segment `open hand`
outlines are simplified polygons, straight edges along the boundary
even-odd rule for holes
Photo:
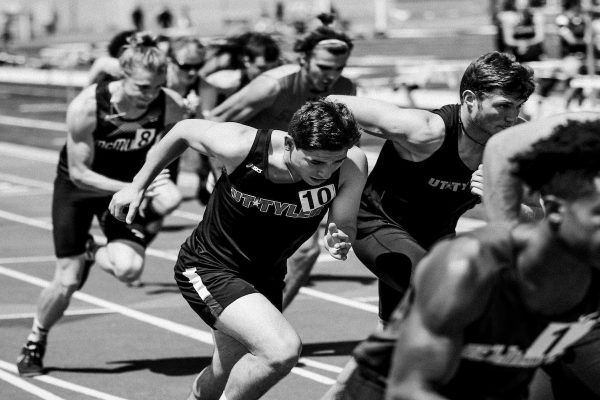
[[[347,254],[351,248],[351,244],[349,241],[349,237],[342,231],[338,229],[335,223],[330,223],[327,227],[326,232],[324,239],[326,249],[327,249],[332,257],[339,260],[347,260]]]

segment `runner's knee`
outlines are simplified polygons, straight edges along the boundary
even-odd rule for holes
[[[60,291],[63,296],[70,297],[79,287],[81,276],[82,261],[77,257],[57,259],[57,266],[54,277],[52,282],[52,286]]]
[[[182,195],[179,189],[173,184],[168,184],[157,196],[152,199],[151,205],[152,211],[161,216],[164,216],[169,214],[179,207],[182,201]]]
[[[268,366],[272,369],[274,373],[286,376],[297,363],[301,352],[302,346],[300,339],[296,333],[294,332],[286,335],[283,335],[276,340],[270,343],[269,348],[264,350],[261,355],[265,359]]]
[[[130,251],[112,251],[110,256],[113,272],[116,278],[124,282],[131,282],[138,278],[141,275],[144,264],[144,257],[136,252],[132,250]]]

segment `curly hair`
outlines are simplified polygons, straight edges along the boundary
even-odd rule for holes
[[[465,90],[472,90],[479,98],[484,94],[499,90],[505,94],[513,95],[520,99],[528,99],[534,90],[535,86],[533,71],[530,67],[519,63],[515,60],[514,56],[504,53],[494,51],[483,55],[472,62],[466,69],[462,77],[460,85],[460,92],[461,98]]]
[[[295,145],[298,149],[336,151],[352,147],[360,138],[361,133],[353,116],[348,107],[341,103],[321,99],[319,100],[306,102],[301,108],[294,113],[290,122],[288,132],[292,136]]]
[[[530,150],[518,154],[511,159],[514,167],[512,173],[516,177],[520,179],[532,189],[543,194],[552,194],[565,199],[576,199],[594,190],[594,180],[600,172],[600,120],[581,121],[569,120],[564,124],[556,127],[550,136],[535,143]]]
[[[167,57],[164,51],[159,49],[156,36],[148,32],[139,32],[127,37],[128,44],[124,46],[119,58],[120,65],[125,74],[130,74],[134,67],[141,67],[160,74],[166,74],[167,66]]]

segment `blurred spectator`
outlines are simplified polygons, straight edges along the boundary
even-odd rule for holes
[[[578,53],[586,53],[585,33],[586,29],[585,20],[580,3],[571,1],[567,3],[564,10],[556,19],[556,24],[558,28],[558,33],[560,40],[561,57]]]
[[[206,50],[205,46],[197,38],[189,37],[183,37],[172,40],[169,45],[168,54],[169,63],[167,73],[167,87],[175,91],[185,99],[185,103],[188,109],[186,118],[192,118],[201,113],[199,108],[200,104],[199,97],[200,85],[200,81],[198,72],[205,62]]]
[[[124,46],[128,43],[128,38],[136,32],[132,30],[126,30],[118,33],[112,38],[107,46],[107,55],[97,58],[92,65],[88,73],[88,80],[89,84],[97,83],[106,79],[111,80],[121,79],[122,75],[122,71],[118,59]]]
[[[0,34],[0,38],[2,42],[3,48],[7,50],[13,38],[13,32],[12,34],[14,20],[15,18],[15,14],[5,11],[2,15],[2,23],[0,27],[1,31]]]
[[[503,11],[498,14],[498,18],[500,22],[502,29],[504,43],[506,50],[512,52],[519,62],[535,61],[539,61],[544,53],[543,43],[545,36],[544,21],[544,17],[541,12],[530,7],[528,0],[507,0]]]
[[[203,110],[209,110],[240,89],[260,74],[265,71],[281,65],[281,50],[273,37],[264,33],[250,31],[234,37],[228,38],[226,43],[220,46],[213,54],[201,71],[203,79]]]
[[[163,11],[158,14],[156,18],[158,25],[163,29],[167,29],[173,26],[173,15],[169,8],[168,7],[164,7]]]
[[[136,31],[140,31],[144,30],[144,13],[141,7],[142,6],[137,5],[133,10],[131,14],[132,21],[135,29]]]
[[[58,26],[59,16],[58,12],[56,9],[52,9],[49,20],[44,24],[44,28],[47,34],[50,35],[54,35],[56,32]]]

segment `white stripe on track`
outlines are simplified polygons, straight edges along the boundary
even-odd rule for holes
[[[41,388],[30,383],[24,379],[4,371],[5,370],[0,370],[0,379],[21,389],[42,399],[47,400],[65,400],[61,397],[57,396],[50,392]]]
[[[74,316],[85,315],[83,316],[92,315],[98,315],[114,313],[113,311],[100,308],[95,308],[93,309],[67,310],[65,311],[63,315],[68,316]],[[6,314],[0,315],[0,320],[5,320],[28,319],[33,319],[36,313],[32,312],[30,313],[24,313]]]
[[[26,128],[30,128],[62,132],[66,132],[66,124],[62,122],[49,121],[34,119],[13,117],[4,115],[0,115],[0,124],[21,127]]]
[[[96,390],[46,375],[39,375],[32,378],[51,385],[82,394],[102,400],[127,400],[123,398],[115,396]],[[0,369],[12,372],[14,374],[18,373],[17,372],[16,366],[0,359]],[[61,398],[51,394],[49,395],[54,397],[39,396],[44,400],[61,399]],[[0,370],[0,373],[6,374],[6,372]],[[15,378],[19,380],[23,378]]]
[[[27,257],[10,257],[0,258],[0,264],[16,264],[26,263],[49,262],[56,262],[56,256],[29,256]]]

